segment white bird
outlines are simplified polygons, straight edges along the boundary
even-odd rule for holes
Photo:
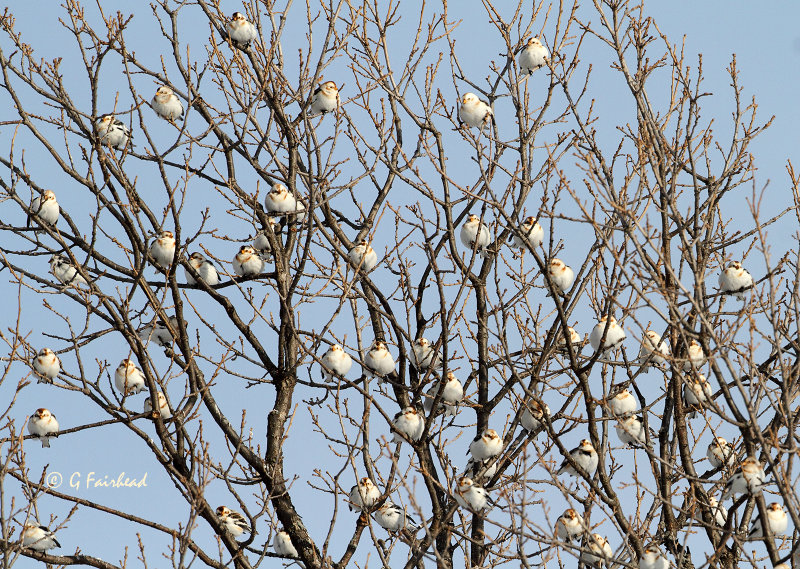
[[[488,508],[490,503],[487,491],[483,488],[474,483],[472,479],[466,476],[458,479],[454,497],[456,501],[460,506],[468,509],[474,512],[479,513]]]
[[[379,499],[381,495],[380,491],[370,478],[364,477],[359,480],[357,484],[351,488],[349,495],[350,504],[348,508],[352,511],[356,509],[367,510],[374,506]]]
[[[50,190],[45,190],[41,197],[36,197],[32,200],[30,208],[31,213],[38,215],[40,220],[49,225],[54,225],[58,220],[60,213],[60,207],[57,201],[55,193]],[[28,226],[31,226],[32,217],[28,217]]]
[[[441,356],[437,351],[435,351],[429,340],[423,337],[413,341],[411,358],[413,364],[420,372],[432,368],[437,369],[442,367]]]
[[[233,260],[233,268],[235,273],[240,276],[247,276],[260,274],[263,271],[265,264],[264,260],[258,255],[253,247],[244,244]]]
[[[172,121],[183,118],[184,110],[183,104],[170,87],[162,84],[157,90],[151,102],[152,107],[156,114],[165,120]]]
[[[484,125],[494,120],[492,109],[489,104],[481,100],[474,93],[468,92],[463,95],[458,113],[459,121],[465,123],[470,127],[476,127],[483,128]]]
[[[684,371],[689,371],[693,369],[698,370],[705,364],[706,358],[702,346],[695,340],[692,339],[687,349],[688,359],[684,364]]]
[[[722,437],[715,437],[708,446],[707,453],[707,457],[713,468],[717,468],[723,466],[723,464],[727,466],[732,466],[736,458],[736,454],[734,448],[727,440]]]
[[[472,457],[470,457],[467,462],[463,475],[474,480],[479,477],[479,473],[481,473],[481,479],[488,480],[494,477],[498,469],[498,461],[491,459],[484,461],[477,461]]]
[[[51,272],[62,284],[75,286],[82,285],[88,285],[86,279],[78,272],[77,268],[70,263],[69,259],[59,254],[54,254],[51,258],[50,262]]]
[[[313,93],[311,107],[311,115],[325,114],[336,110],[340,104],[339,92],[336,84],[332,81],[326,81],[319,86]]]
[[[642,365],[645,371],[653,365],[661,366],[666,363],[666,359],[670,354],[669,344],[656,332],[651,330],[647,330],[642,339],[639,355],[639,361]]]
[[[375,341],[363,359],[364,365],[367,369],[370,376],[382,378],[392,373],[395,368],[395,362],[388,350],[385,343],[381,341]]]
[[[538,247],[543,243],[544,231],[540,224],[537,221],[535,217],[529,216],[525,220],[519,227],[519,229],[511,236],[514,247],[522,249],[528,248],[533,249]]]
[[[468,452],[475,461],[485,461],[501,454],[503,447],[503,440],[494,429],[487,428],[480,434],[476,436],[470,444]]]
[[[160,233],[156,240],[152,242],[149,248],[149,252],[155,265],[163,269],[167,270],[175,258],[176,244],[174,235],[171,231],[165,230]]]
[[[30,417],[27,426],[30,434],[39,438],[43,448],[50,448],[49,437],[58,437],[59,425],[55,417],[47,408],[38,408]]]
[[[549,417],[551,413],[549,406],[531,398],[523,407],[522,413],[520,419],[520,423],[524,429],[530,432],[538,431],[543,425],[545,416]]]
[[[595,449],[589,440],[585,439],[580,442],[579,446],[571,450],[569,453],[573,460],[591,477],[596,471],[599,461],[599,457]],[[557,473],[558,474],[566,473],[574,476],[579,476],[578,472],[569,462],[565,457]]]
[[[638,410],[638,400],[632,395],[628,389],[624,389],[611,398],[607,400],[608,406],[612,414],[616,416],[621,416],[633,413]]]
[[[593,567],[598,567],[604,562],[608,563],[611,559],[613,555],[613,551],[606,538],[596,533],[592,534],[587,534],[586,547],[587,551],[583,551],[580,556],[580,561]]]
[[[376,266],[378,261],[377,254],[371,246],[368,240],[364,239],[361,243],[353,247],[348,254],[348,258],[353,266],[361,270],[366,273],[370,271]]]
[[[243,49],[247,49],[252,41],[256,39],[257,35],[257,31],[254,25],[246,19],[244,15],[238,12],[234,12],[229,20],[226,24],[226,32],[236,47]]]
[[[556,529],[555,534],[558,540],[568,542],[578,539],[583,535],[585,530],[583,517],[575,510],[571,508],[565,511],[556,521]]]
[[[767,507],[767,517],[769,525],[769,530],[773,537],[784,535],[788,526],[788,517],[781,504],[774,502]],[[748,539],[762,539],[764,535],[762,520],[760,515],[753,521],[748,535]]]
[[[129,359],[123,359],[115,372],[115,384],[117,388],[124,396],[135,395],[146,389],[145,378],[143,372]]]
[[[748,271],[742,267],[741,262],[735,261],[728,265],[719,275],[719,285],[721,293],[733,295],[739,300],[744,301],[746,296],[745,293],[754,287],[754,282],[752,277]]]
[[[691,411],[686,416],[691,419],[696,416],[697,410],[701,410],[706,407],[713,396],[713,392],[711,386],[704,375],[696,373],[691,380],[683,385],[683,390],[684,406]]]
[[[166,421],[172,417],[172,412],[169,407],[167,400],[162,391],[157,392],[158,408],[155,412],[152,405],[151,397],[147,397],[144,402],[143,408],[143,412],[149,414],[154,418],[159,416]]]
[[[614,349],[622,344],[626,337],[625,333],[622,327],[618,325],[616,319],[612,316],[608,316],[604,315],[593,329],[590,335],[590,343],[593,350],[602,349],[603,355],[608,356]],[[601,345],[601,339],[602,341],[605,333],[605,338]]]
[[[626,415],[618,418],[618,424],[614,426],[621,443],[636,447],[646,446],[646,434],[644,425],[641,419],[635,415]]]
[[[328,381],[332,380],[336,376],[343,377],[348,373],[352,366],[352,359],[350,355],[346,353],[340,345],[334,343],[323,355],[321,359],[323,380]]]
[[[43,552],[56,547],[61,547],[55,536],[54,532],[51,531],[45,526],[30,524],[25,524],[22,533],[22,546],[37,551]]]
[[[462,385],[453,372],[448,371],[445,377],[443,377],[437,382],[432,385],[427,392],[423,404],[426,414],[430,415],[433,405],[434,400],[440,389],[442,390],[440,401],[440,408],[444,407],[444,416],[455,416],[457,413],[457,407],[464,397],[464,390]]]
[[[655,545],[651,544],[644,549],[642,556],[639,561],[639,569],[669,569],[670,563],[661,550]]]
[[[413,407],[406,407],[395,415],[392,424],[392,428],[396,431],[393,437],[393,442],[400,443],[404,441],[404,436],[413,441],[419,441],[423,433],[425,426],[424,418],[418,410]]]
[[[732,495],[739,493],[747,493],[751,495],[760,493],[765,481],[765,474],[761,463],[754,457],[750,456],[744,460],[739,468],[727,481],[720,500],[723,501]]]
[[[253,248],[261,254],[268,262],[272,257],[272,247],[267,234],[267,230],[261,230],[256,233],[253,242]],[[276,217],[269,217],[268,219],[273,233],[276,237],[276,240],[281,229],[280,220]]]
[[[137,333],[142,342],[146,343],[152,340],[158,345],[162,347],[167,347],[171,345],[174,339],[167,325],[163,319],[157,318],[155,321],[148,324],[139,329]],[[176,316],[169,316],[169,325],[177,332],[179,323]]]
[[[210,286],[219,285],[219,276],[217,271],[213,264],[209,261],[199,252],[195,252],[191,254],[188,262],[198,274],[201,280]],[[184,266],[184,271],[187,284],[196,286],[197,282]]]
[[[32,359],[32,365],[36,373],[39,377],[38,383],[51,383],[61,370],[60,365],[60,360],[52,350],[48,348],[44,348]]]
[[[530,75],[536,70],[547,65],[549,58],[549,51],[541,42],[537,37],[529,39],[525,47],[520,53],[518,60],[521,73],[526,73]]]
[[[279,213],[283,214],[292,213],[299,211],[297,199],[288,189],[283,183],[276,182],[271,188],[265,199],[265,208],[268,213]]]
[[[288,533],[284,530],[280,530],[275,533],[272,544],[274,549],[277,554],[285,557],[294,558],[298,558],[298,552],[291,542],[291,539]]]
[[[467,221],[463,225],[460,232],[460,239],[465,246],[470,249],[476,248],[479,254],[485,255],[485,248],[489,245],[491,237],[489,227],[485,224],[481,222],[479,217],[474,214],[470,214]]]
[[[415,532],[418,528],[413,519],[408,516],[403,508],[387,499],[381,507],[373,513],[377,523],[389,532],[398,532],[407,527],[411,530]]]
[[[223,505],[218,507],[216,510],[217,517],[224,530],[231,534],[234,538],[238,537],[245,533],[252,533],[252,529],[245,517],[241,514],[235,511],[230,510],[229,508]]]
[[[100,143],[104,145],[108,144],[113,148],[119,150],[124,150],[132,137],[130,130],[127,126],[112,115],[104,115],[95,122],[95,128],[100,138]]]
[[[728,512],[727,508],[719,504],[718,500],[712,496],[708,496],[708,504],[712,514],[717,525],[724,526],[727,520]]]
[[[567,327],[567,329],[569,336],[568,338],[564,337],[559,331],[556,346],[561,349],[566,348],[568,341],[576,351],[579,349],[582,342],[583,341],[581,336],[575,329],[571,327]]]
[[[553,258],[548,265],[548,274],[552,283],[561,294],[565,295],[571,288],[575,278],[574,271],[561,260],[557,258]]]

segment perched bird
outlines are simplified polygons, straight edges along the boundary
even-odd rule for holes
[[[244,244],[233,260],[233,264],[234,272],[240,276],[247,276],[259,274],[263,271],[265,264],[264,260],[258,255],[253,247]]]
[[[684,406],[691,410],[687,415],[688,418],[693,418],[697,415],[697,411],[706,407],[713,396],[713,392],[710,384],[702,374],[696,373],[689,383],[683,384],[683,392]]]
[[[530,75],[536,70],[547,65],[549,58],[549,51],[541,42],[537,36],[528,40],[527,44],[519,54],[518,62],[521,73],[526,73]]]
[[[711,510],[714,517],[716,524],[720,526],[724,526],[727,520],[728,514],[728,510],[718,502],[716,498],[709,496],[709,506]]]
[[[60,365],[60,360],[52,350],[48,348],[44,348],[32,359],[32,365],[36,373],[39,377],[38,383],[51,383],[61,370]]]
[[[510,236],[514,247],[522,249],[529,248],[534,249],[540,246],[543,242],[544,234],[544,230],[534,217],[531,216],[526,218],[524,222],[520,225],[518,230]]]
[[[448,371],[445,377],[442,377],[438,382],[434,383],[427,392],[423,404],[426,414],[430,415],[436,395],[441,391],[440,408],[443,407],[445,416],[455,416],[457,412],[457,407],[464,397],[464,390],[462,384],[455,376],[453,372]]]
[[[503,446],[503,440],[494,429],[484,429],[482,434],[477,435],[470,444],[468,452],[475,461],[484,461],[497,456],[502,452]]]
[[[706,358],[702,346],[695,340],[692,339],[687,349],[688,359],[684,364],[684,371],[689,371],[693,369],[698,370],[705,364]]]
[[[608,563],[611,559],[613,555],[613,551],[606,538],[596,533],[592,534],[587,534],[586,543],[585,547],[588,551],[583,551],[580,556],[580,561],[592,567],[600,567],[604,562]]]
[[[60,208],[54,192],[50,190],[45,190],[41,197],[37,197],[32,200],[30,208],[31,214],[37,215],[41,221],[49,225],[55,225],[60,215]],[[29,227],[33,219],[30,215],[27,222]]]
[[[470,249],[476,248],[479,254],[485,255],[486,249],[490,242],[490,231],[488,226],[480,221],[480,218],[474,214],[470,214],[467,221],[463,225],[460,232],[460,239],[465,246]]]
[[[646,371],[652,364],[660,367],[666,363],[666,359],[670,354],[669,346],[666,341],[662,339],[660,335],[656,332],[648,329],[643,335],[639,356],[639,361]]]
[[[633,414],[622,416],[618,418],[618,424],[614,426],[618,436],[622,444],[627,444],[633,447],[641,447],[646,446],[646,432],[641,418]]]
[[[157,90],[151,102],[153,110],[162,118],[169,121],[173,121],[176,119],[183,119],[184,109],[183,104],[170,87],[162,84]]]
[[[429,340],[423,337],[414,341],[412,345],[412,352],[411,357],[413,365],[419,370],[436,369],[441,368],[442,364],[441,359],[441,355],[434,349]]]
[[[152,404],[151,397],[147,397],[144,402],[143,411],[145,413],[151,414],[152,418],[159,416],[166,421],[172,417],[172,413],[170,409],[165,395],[161,391],[157,392],[158,409],[154,411]]]
[[[468,477],[474,480],[478,478],[480,473],[480,478],[487,480],[493,478],[498,469],[498,461],[491,459],[484,461],[480,461],[476,460],[472,457],[470,457],[467,462],[464,472],[464,476]]]
[[[298,552],[291,542],[289,534],[284,530],[280,530],[275,533],[272,544],[274,549],[277,554],[285,557],[294,558],[298,558]]]
[[[395,368],[395,362],[388,350],[385,343],[381,341],[375,341],[363,359],[364,365],[367,369],[367,373],[372,377],[377,377],[382,378],[392,373]]]
[[[243,49],[247,49],[252,41],[256,39],[257,35],[257,31],[254,25],[248,21],[244,15],[238,12],[234,12],[229,20],[226,24],[226,31],[229,37],[236,47]]]
[[[556,529],[555,534],[558,540],[569,542],[580,538],[584,533],[584,518],[575,510],[571,508],[565,511],[556,521]]]
[[[736,458],[736,454],[733,446],[722,437],[715,437],[708,446],[707,453],[707,457],[713,468],[718,468],[724,465],[727,466],[732,466]]]
[[[155,265],[163,269],[167,270],[175,258],[176,244],[174,234],[170,231],[165,230],[159,233],[158,238],[152,242],[149,248],[149,252]]]
[[[37,551],[43,552],[57,547],[61,547],[55,536],[54,532],[51,531],[45,526],[30,524],[25,524],[22,533],[22,546]]]
[[[551,412],[549,406],[534,399],[530,399],[523,407],[522,413],[520,418],[520,422],[523,428],[529,432],[537,431],[541,428],[544,422],[544,417],[547,416],[549,417]]]
[[[754,282],[749,272],[743,268],[739,261],[734,261],[727,266],[719,275],[719,285],[721,294],[722,293],[731,295],[744,302],[746,295],[745,293],[754,287]]]
[[[769,530],[773,537],[784,535],[788,526],[788,517],[781,504],[774,502],[767,507],[767,517],[769,525]],[[761,539],[764,537],[763,524],[760,514],[753,522],[748,533],[748,539]]]
[[[148,324],[139,329],[137,333],[142,342],[146,343],[152,340],[158,345],[162,347],[167,347],[171,345],[174,339],[167,325],[163,319],[157,318],[155,321]],[[174,330],[178,331],[179,322],[176,316],[169,316],[169,324]]]
[[[548,269],[548,274],[551,281],[555,288],[564,296],[571,288],[575,278],[573,270],[558,258],[554,258],[549,262]]]
[[[474,93],[468,92],[463,95],[458,113],[459,121],[466,124],[470,127],[476,127],[483,128],[484,125],[494,120],[491,106],[487,103],[481,100]]]
[[[217,271],[213,264],[209,261],[199,252],[193,252],[188,261],[189,265],[197,272],[201,280],[210,286],[219,285],[219,276]],[[192,276],[186,268],[184,270],[187,284],[196,286],[197,282]]]
[[[479,513],[488,508],[490,503],[487,491],[473,482],[471,478],[465,476],[458,479],[454,497],[456,501],[460,506],[468,509],[474,512]]]
[[[39,408],[31,415],[28,421],[28,430],[30,434],[39,438],[43,448],[50,447],[49,437],[58,437],[59,425],[55,417],[47,408]]]
[[[348,508],[352,511],[356,509],[367,510],[373,506],[379,499],[381,495],[380,491],[375,485],[370,478],[364,477],[359,480],[357,484],[351,488],[349,495],[350,503]]]
[[[425,426],[424,418],[416,408],[408,406],[396,414],[392,422],[392,428],[396,431],[393,438],[393,442],[400,443],[404,441],[404,436],[413,441],[419,441],[423,433]]]
[[[614,397],[607,400],[608,406],[611,411],[612,415],[621,416],[633,413],[638,409],[638,400],[632,395],[628,389],[624,389],[617,393]]]
[[[352,357],[344,351],[340,345],[334,343],[323,355],[321,359],[323,380],[328,381],[332,380],[336,376],[343,377],[348,373],[352,366]]]
[[[123,359],[115,372],[115,384],[117,388],[124,396],[135,395],[146,389],[144,373],[129,359]]]
[[[576,463],[587,473],[589,477],[593,476],[596,471],[598,465],[599,459],[598,455],[592,444],[589,440],[585,439],[580,442],[579,446],[571,450],[569,454]],[[578,477],[578,472],[569,462],[565,457],[557,473],[558,475],[565,473]]]
[[[262,254],[266,261],[270,261],[272,257],[272,247],[265,229],[257,232],[252,245],[255,250]],[[281,229],[279,218],[275,217],[269,217],[269,223],[273,234],[277,237]]]
[[[608,356],[616,347],[620,346],[626,337],[625,333],[622,327],[618,325],[616,319],[612,316],[608,316],[604,315],[593,329],[590,335],[590,343],[593,350],[602,349],[604,356]]]
[[[560,349],[566,348],[568,341],[573,347],[573,349],[578,350],[582,342],[582,337],[575,329],[571,327],[567,327],[567,329],[569,336],[568,338],[559,333],[556,345]]]
[[[49,263],[51,268],[50,272],[63,284],[75,286],[82,285],[88,285],[86,279],[78,272],[77,268],[70,263],[69,259],[59,254],[54,254],[51,258]]]
[[[379,525],[390,532],[399,532],[407,527],[414,533],[418,528],[413,519],[408,516],[403,508],[387,499],[381,507],[374,512],[374,518]]]
[[[316,88],[312,96],[311,109],[311,115],[325,114],[334,111],[339,107],[340,103],[339,91],[334,81],[326,81]]]
[[[670,563],[661,550],[656,545],[652,544],[644,548],[641,558],[639,560],[639,569],[669,569]]]
[[[751,495],[760,493],[765,482],[765,475],[764,470],[759,460],[754,457],[750,456],[743,461],[735,473],[727,480],[720,500],[723,501],[732,495],[739,493],[747,493]]]
[[[348,258],[353,266],[361,270],[366,273],[370,271],[376,266],[378,261],[377,255],[367,239],[363,239],[359,245],[357,245],[350,250],[348,254]]]
[[[277,182],[272,186],[265,199],[265,208],[267,212],[272,213],[282,213],[280,214],[294,213],[298,211],[298,201],[292,194],[284,184]]]
[[[95,122],[95,128],[100,138],[100,143],[109,145],[113,148],[119,150],[124,150],[132,137],[130,130],[127,126],[112,115],[104,115]]]
[[[253,533],[252,529],[245,517],[241,514],[231,510],[227,507],[223,505],[218,507],[216,510],[217,517],[224,530],[231,534],[234,538],[238,537],[245,533]]]

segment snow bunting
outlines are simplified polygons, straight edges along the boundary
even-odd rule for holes
[[[392,424],[392,428],[396,431],[393,438],[393,443],[400,443],[405,440],[403,435],[412,441],[419,441],[423,433],[425,426],[424,418],[416,408],[412,407],[406,407],[395,415]]]
[[[489,507],[490,502],[487,491],[483,488],[475,484],[471,478],[467,477],[460,477],[457,482],[457,487],[454,494],[454,498],[459,505],[472,511],[478,513]]]
[[[157,90],[151,102],[153,110],[162,118],[169,121],[173,121],[176,119],[182,120],[184,111],[183,104],[170,87],[162,84]]]
[[[773,537],[784,535],[788,526],[788,517],[781,504],[774,502],[767,507],[767,517],[769,524],[769,530]],[[762,539],[764,535],[762,520],[760,514],[753,522],[748,533],[748,539]]]
[[[49,225],[54,225],[58,220],[60,213],[60,208],[54,192],[50,190],[45,190],[41,196],[33,199],[31,203],[30,210],[32,214],[37,214],[40,220]],[[32,221],[32,217],[28,217],[28,226],[30,226]]]
[[[326,81],[319,86],[313,93],[311,107],[311,115],[323,114],[334,111],[339,107],[340,103],[339,91],[334,81]]]
[[[652,544],[645,548],[639,561],[639,569],[669,569],[670,565],[668,560],[660,549],[656,545]]]
[[[160,317],[156,321],[146,325],[139,329],[137,333],[142,342],[146,343],[152,340],[158,345],[162,347],[167,347],[171,345],[174,339],[165,322]],[[169,324],[173,329],[177,331],[179,323],[176,316],[169,316]]]
[[[245,517],[241,514],[231,510],[227,507],[223,505],[218,507],[216,510],[217,517],[224,530],[231,534],[234,538],[238,537],[245,533],[252,533],[252,529]]]
[[[370,478],[364,477],[359,480],[357,484],[351,488],[349,495],[350,503],[348,508],[352,511],[356,509],[367,510],[373,506],[379,500],[381,493]]]
[[[123,359],[115,372],[115,384],[117,388],[124,396],[135,395],[146,389],[144,373],[129,359]]]
[[[580,561],[592,567],[598,567],[604,562],[608,563],[611,559],[613,555],[613,551],[606,538],[596,533],[592,534],[588,534],[586,541],[586,547],[587,551],[583,551],[580,556]]]
[[[294,558],[298,558],[298,552],[291,542],[289,534],[284,530],[280,530],[275,533],[272,544],[274,549],[277,554],[285,557]]]
[[[604,356],[607,356],[625,340],[626,336],[622,327],[618,325],[616,319],[612,316],[606,316],[604,315],[593,329],[590,335],[590,342],[592,349],[596,351],[601,348]]]
[[[262,254],[266,261],[270,261],[272,256],[272,247],[269,239],[267,235],[267,230],[262,230],[257,232],[252,245],[255,250]],[[277,237],[281,230],[281,225],[279,219],[276,217],[269,217],[268,220],[273,234]]]
[[[706,358],[702,347],[696,340],[691,340],[687,350],[688,354],[688,360],[684,364],[684,371],[689,371],[693,369],[698,370],[705,364]]]
[[[564,296],[571,288],[575,278],[573,270],[558,258],[554,258],[549,262],[548,269],[548,274],[553,285]]]
[[[166,398],[161,391],[157,392],[158,410],[154,411],[151,400],[149,396],[145,399],[143,407],[143,412],[151,415],[152,418],[159,416],[166,421],[172,417],[172,413],[170,409]]]
[[[709,496],[709,506],[714,517],[716,524],[720,526],[724,526],[727,520],[728,510],[720,504],[718,502],[716,498]]]
[[[651,330],[647,330],[642,339],[641,346],[638,358],[645,371],[652,365],[661,366],[666,363],[666,357],[669,357],[670,353],[669,347],[666,341],[656,332]]]
[[[537,36],[528,40],[527,44],[520,53],[518,61],[520,72],[530,75],[536,70],[546,65],[549,58],[549,51],[541,42]]]
[[[580,442],[579,446],[571,450],[569,453],[573,460],[587,473],[589,477],[593,476],[596,471],[598,465],[599,459],[598,455],[592,444],[589,440],[585,439]],[[574,476],[579,476],[578,472],[569,462],[566,458],[565,458],[556,474],[566,473]]]
[[[537,431],[541,428],[544,422],[544,417],[547,416],[549,417],[551,412],[549,406],[534,399],[530,399],[527,404],[523,406],[520,422],[523,428],[529,432]]]
[[[709,401],[712,399],[713,393],[711,386],[704,375],[697,373],[691,380],[683,385],[683,392],[684,406],[690,411],[686,416],[691,419],[697,416],[697,410],[701,410],[707,406]]]
[[[746,492],[751,495],[760,493],[765,481],[765,474],[762,466],[757,458],[750,456],[743,461],[735,473],[727,480],[721,499],[723,501],[732,495]]]
[[[59,254],[54,254],[51,258],[49,263],[51,268],[50,272],[63,284],[76,286],[81,285],[88,285],[86,280],[78,271],[76,267],[71,264],[68,258]]]
[[[566,348],[568,342],[572,345],[574,350],[579,350],[581,346],[583,340],[581,336],[575,329],[571,327],[567,327],[567,331],[570,337],[565,338],[560,330],[557,333],[558,337],[556,342],[556,346],[560,349]]]
[[[543,243],[544,233],[543,229],[537,221],[535,217],[527,217],[516,232],[512,234],[511,238],[514,247],[522,249],[528,248],[533,249],[537,248]]]
[[[125,124],[118,120],[112,115],[105,115],[96,121],[95,126],[97,133],[100,137],[100,143],[104,145],[108,144],[113,148],[120,150],[126,149],[125,148],[132,137],[129,129]]]
[[[392,373],[395,368],[395,362],[388,350],[385,343],[381,341],[375,341],[363,359],[364,365],[367,369],[367,373],[372,377],[377,377],[382,378]]]
[[[435,351],[429,340],[423,337],[413,341],[411,358],[413,365],[420,371],[426,370],[431,368],[436,369],[441,368],[442,364],[440,354]]]
[[[210,261],[208,261],[199,251],[191,254],[188,262],[198,274],[201,280],[210,286],[219,285],[219,276],[217,270]],[[187,284],[192,285],[197,285],[196,281],[185,267],[184,269]]]
[[[713,468],[717,468],[724,465],[728,466],[732,466],[736,458],[736,454],[733,446],[722,437],[715,437],[708,446],[707,453],[707,457]]]
[[[567,542],[575,540],[581,537],[584,533],[584,518],[575,510],[571,508],[565,511],[556,521],[556,529],[555,534],[558,540]]]
[[[461,241],[467,248],[471,249],[476,248],[479,254],[485,255],[485,250],[490,242],[490,231],[487,225],[481,222],[479,217],[474,214],[470,214],[467,221],[463,225],[460,232],[460,237]]]
[[[294,213],[298,211],[298,201],[283,183],[276,182],[270,190],[265,199],[265,208],[268,213],[279,213],[283,214],[290,213]]]
[[[470,457],[467,462],[463,475],[474,480],[480,476],[483,480],[488,480],[494,477],[498,469],[498,461],[491,459],[484,461],[477,461],[472,457]]]
[[[158,238],[152,242],[149,248],[149,252],[155,265],[164,269],[168,269],[175,257],[176,244],[174,234],[170,231],[165,230],[159,233]]]
[[[61,370],[60,365],[60,360],[53,351],[48,348],[44,348],[32,359],[32,365],[36,373],[39,377],[38,383],[51,383]]]
[[[618,423],[615,427],[618,437],[622,443],[635,447],[642,447],[646,445],[646,434],[643,422],[641,418],[631,414],[619,417]]]
[[[744,301],[746,296],[746,292],[753,288],[754,284],[752,277],[748,271],[742,267],[741,262],[735,261],[728,265],[719,275],[719,285],[721,293],[732,295],[738,299]]]
[[[378,261],[376,252],[374,250],[370,245],[369,241],[365,239],[358,245],[357,245],[350,250],[348,254],[348,258],[353,266],[361,270],[366,273],[370,271],[376,266]]]
[[[389,532],[398,532],[407,527],[413,531],[417,531],[418,527],[412,518],[408,516],[403,508],[387,499],[381,507],[375,511],[374,516],[377,523]]]
[[[343,377],[348,373],[352,366],[352,357],[344,351],[340,345],[334,344],[324,354],[321,359],[323,380],[328,381],[332,380],[335,376]]]
[[[477,461],[484,461],[499,455],[502,451],[503,447],[503,440],[494,429],[485,429],[482,433],[476,436],[470,444],[468,452]]]
[[[42,408],[38,408],[30,417],[27,426],[30,434],[39,438],[43,448],[50,447],[49,437],[58,437],[59,426],[55,416],[48,409]]]
[[[638,400],[632,395],[628,389],[624,389],[613,397],[607,400],[608,406],[613,416],[620,416],[633,413],[638,409]]]
[[[236,274],[240,276],[247,276],[260,274],[263,271],[265,264],[264,260],[258,255],[253,247],[245,245],[241,247],[239,253],[233,258],[233,267]]]
[[[453,372],[448,371],[445,377],[441,378],[438,382],[434,383],[427,392],[423,404],[426,415],[430,415],[435,398],[441,389],[440,408],[444,407],[444,416],[455,416],[457,413],[457,407],[464,397],[464,392],[462,384],[455,376]]]
[[[468,92],[463,95],[458,113],[459,121],[465,123],[470,127],[481,127],[493,120],[493,111],[489,104],[481,100],[475,94]]]
[[[22,533],[22,546],[37,551],[43,552],[57,547],[61,547],[55,536],[54,532],[50,531],[46,526],[42,526],[31,524],[25,524]]]
[[[234,12],[229,20],[226,24],[226,31],[229,37],[236,47],[243,49],[247,49],[252,41],[256,39],[257,35],[256,27],[246,19],[244,15],[238,12]]]

